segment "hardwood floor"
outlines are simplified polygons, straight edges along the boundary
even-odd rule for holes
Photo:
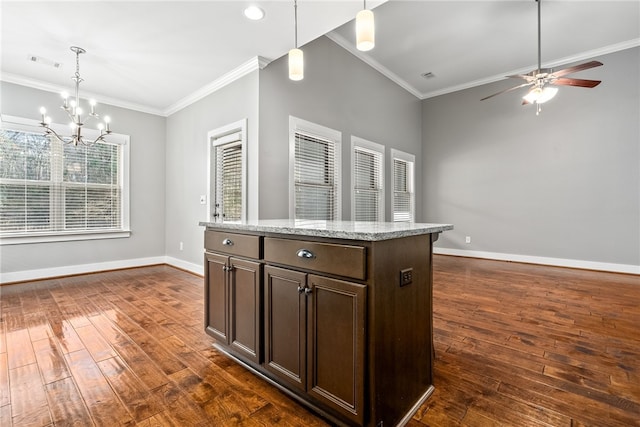
[[[167,266],[150,267],[0,287],[0,426],[68,425],[129,426],[326,426],[325,422],[212,348],[212,341],[203,331],[203,279]],[[435,391],[408,426],[640,426],[640,277],[443,256],[434,256]]]

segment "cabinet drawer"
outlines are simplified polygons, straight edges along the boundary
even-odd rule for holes
[[[264,241],[264,257],[265,261],[332,274],[364,280],[366,276],[366,248],[358,246],[313,242],[298,240],[271,238],[266,237]]]
[[[258,259],[260,258],[260,237],[258,236],[240,234],[218,231],[213,231],[207,230],[205,233],[205,250],[210,251],[223,252],[231,255],[235,255]]]

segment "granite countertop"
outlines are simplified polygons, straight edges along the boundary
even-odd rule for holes
[[[313,220],[299,220],[281,219],[279,220],[266,220],[248,221],[240,223],[226,223],[200,222],[199,225],[222,230],[259,232],[260,233],[275,233],[295,235],[370,241],[377,241],[426,234],[437,233],[453,229],[453,225],[448,224],[390,222],[333,221]]]

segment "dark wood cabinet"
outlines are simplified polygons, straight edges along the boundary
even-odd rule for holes
[[[205,331],[210,335],[215,338],[218,343],[223,344],[255,364],[261,363],[262,349],[261,341],[262,309],[261,286],[262,266],[259,262],[208,251],[205,255],[206,262],[205,277]],[[232,235],[234,240],[224,236],[216,240],[243,241],[236,235]],[[242,255],[246,248],[237,252]]]
[[[435,234],[428,233],[380,239],[373,233],[360,240],[292,235],[287,226],[284,233],[276,233],[268,224],[263,232],[249,227],[245,234],[226,231],[224,227],[208,226],[205,236],[206,259],[205,280],[205,331],[215,338],[217,348],[251,369],[292,397],[305,404],[337,425],[377,427],[404,426],[433,391],[432,300],[431,252]]]
[[[366,286],[358,284],[276,267],[265,266],[265,369],[282,381],[303,392],[359,424],[363,424],[364,381],[366,322]]]

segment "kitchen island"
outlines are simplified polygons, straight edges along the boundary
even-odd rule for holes
[[[432,246],[439,233],[454,228],[448,224],[386,223],[303,220],[263,220],[243,223],[199,223],[205,227],[205,332],[216,339],[215,347],[336,424],[379,427],[404,425],[433,391],[432,294]]]

